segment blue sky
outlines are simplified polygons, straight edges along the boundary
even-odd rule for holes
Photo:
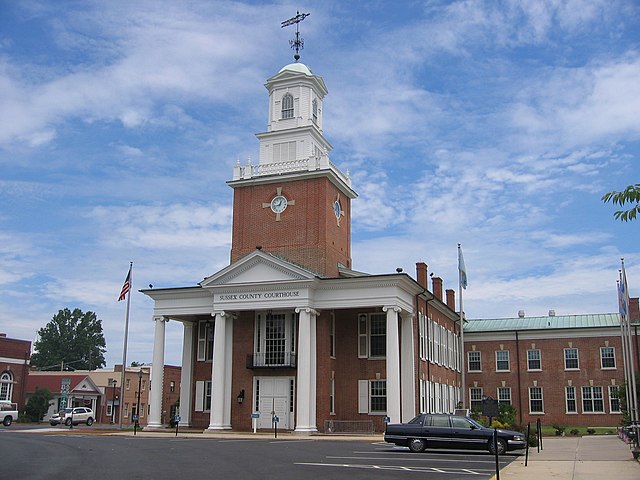
[[[425,261],[446,287],[457,289],[457,243],[462,242],[469,280],[463,305],[469,318],[511,317],[521,309],[530,315],[616,312],[615,284],[620,257],[625,257],[632,296],[640,294],[639,222],[625,224],[613,219],[614,207],[601,203],[601,195],[640,180],[640,4],[634,1],[386,1],[260,2],[205,1],[0,1],[0,330],[10,337],[31,340],[61,307],[95,311],[104,324],[108,366],[121,361],[125,303],[116,301],[130,261],[135,261],[128,361],[151,362],[153,338],[152,302],[136,290],[148,287],[191,286],[228,264],[230,255],[232,191],[226,184],[236,160],[257,159],[258,142],[254,135],[267,129],[267,93],[263,82],[293,59],[288,43],[294,31],[279,24],[299,11],[312,13],[300,26],[305,43],[301,61],[324,78],[330,92],[324,103],[324,133],[334,147],[330,160],[350,174],[359,197],[352,202],[352,257],[355,270],[387,274],[399,267],[414,275],[416,261]],[[166,363],[180,363],[181,329],[177,322],[168,323]]]

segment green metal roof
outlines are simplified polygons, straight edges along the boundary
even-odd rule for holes
[[[619,327],[620,323],[620,317],[618,313],[610,313],[606,314],[595,314],[525,317],[508,318],[494,319],[469,319],[464,328],[465,333],[477,332],[537,330],[556,329],[588,328]]]

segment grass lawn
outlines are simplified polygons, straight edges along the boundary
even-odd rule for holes
[[[572,436],[571,431],[575,429],[578,430],[577,436],[582,436],[591,434],[586,429],[591,429],[596,431],[591,435],[598,435],[617,434],[617,426],[604,427],[566,426],[564,433],[565,436]],[[543,437],[545,436],[549,437],[556,436],[556,430],[552,426],[548,425],[542,425],[542,431]],[[536,426],[532,425],[532,432],[535,431],[535,427]]]

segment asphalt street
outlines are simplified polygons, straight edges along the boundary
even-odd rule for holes
[[[185,438],[166,435],[157,439],[142,436],[97,434],[97,430],[77,429],[71,433],[58,429],[39,428],[35,429],[0,429],[0,449],[3,458],[0,479],[67,479],[71,478],[112,479],[162,479],[239,478],[248,480],[287,479],[314,480],[321,477],[338,480],[420,478],[434,479],[471,478],[491,478],[495,472],[495,458],[483,452],[428,451],[421,454],[410,453],[406,448],[396,447],[373,438],[370,442],[341,439],[332,440],[294,437],[279,439],[262,436],[255,438]],[[516,458],[516,454],[501,456],[501,469]]]

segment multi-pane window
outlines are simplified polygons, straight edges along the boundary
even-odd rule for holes
[[[576,390],[575,386],[565,386],[565,391],[566,413],[577,413]]]
[[[499,404],[511,404],[511,388],[509,387],[498,387],[497,394],[498,392],[498,400]]]
[[[331,314],[330,331],[330,357],[335,358],[336,353],[335,352],[335,316]]]
[[[331,378],[330,383],[330,391],[329,406],[330,414],[335,414],[335,378]]]
[[[583,413],[597,413],[604,412],[604,407],[603,392],[602,387],[598,386],[582,386],[582,399]]]
[[[575,369],[579,369],[579,365],[578,350],[577,348],[565,348],[564,351],[564,361],[566,370]]]
[[[543,392],[542,387],[536,387],[529,387],[529,407],[530,413],[544,413]]]
[[[261,312],[257,314],[256,319],[255,339],[254,348],[254,356],[253,360],[255,365],[264,366],[282,366],[291,365],[294,359],[293,355],[295,351],[295,317],[288,313],[282,312],[267,312],[266,314]]]
[[[370,355],[372,357],[384,357],[387,353],[387,316],[384,314],[372,314],[370,321],[370,331],[369,335]]]
[[[471,408],[482,408],[483,392],[482,387],[471,387],[469,390],[469,396],[470,400]]]
[[[205,381],[204,396],[204,411],[209,411],[211,410],[212,388],[212,382],[210,381]]]
[[[426,413],[427,411],[427,395],[426,397],[427,381],[425,380],[420,380],[419,385],[420,410],[420,413]]]
[[[615,351],[613,347],[600,347],[601,365],[601,369],[616,369],[615,355]]]
[[[0,376],[0,400],[5,401],[11,401],[12,396],[13,384],[13,378],[11,372],[5,371]]]
[[[282,99],[282,119],[288,119],[294,117],[294,100],[292,94],[286,93]]]
[[[509,351],[507,350],[495,351],[496,357],[496,371],[509,371],[510,367]]]
[[[125,382],[125,386],[126,390],[130,390],[130,383],[131,385],[130,379],[126,379]]]
[[[468,372],[477,372],[481,371],[481,352],[477,351],[467,351],[468,359]]]
[[[317,123],[318,111],[318,103],[316,98],[314,98],[312,102],[312,114],[313,122],[316,123]]]
[[[372,380],[370,383],[370,413],[386,413],[387,408],[386,387],[386,380]]]
[[[425,335],[426,325],[426,318],[423,313],[419,313],[419,319],[418,323],[419,327],[419,356],[422,360],[426,358],[426,345],[425,341],[426,337]]]
[[[358,335],[359,339],[358,348],[358,356],[361,358],[380,358],[386,356],[386,314],[382,313],[375,313],[371,314],[360,314],[358,317]]]
[[[173,381],[170,381],[169,390],[171,393],[175,392],[175,381],[171,380]]]
[[[527,351],[528,370],[541,370],[541,351],[538,349],[531,349]]]
[[[429,361],[434,361],[434,326],[433,321],[429,318],[427,322],[428,351],[427,353]]]
[[[618,385],[609,385],[608,389],[609,395],[609,399],[610,413],[621,413],[620,406]]]
[[[214,322],[200,321],[198,324],[197,361],[211,361],[213,357]]]

